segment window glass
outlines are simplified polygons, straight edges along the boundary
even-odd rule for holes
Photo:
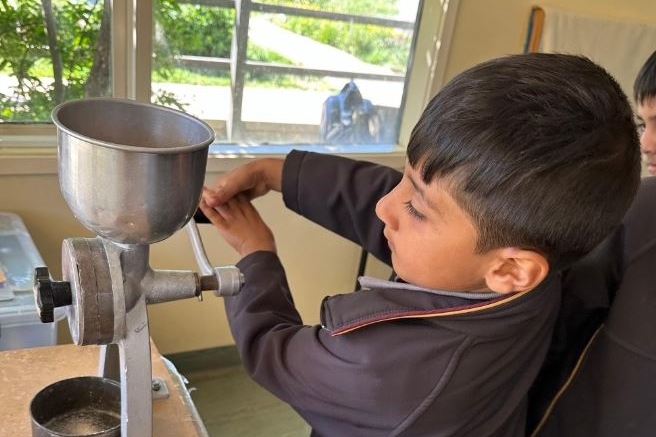
[[[49,123],[52,107],[66,100],[88,97],[111,96],[110,47],[110,31],[111,21],[109,1],[73,0],[66,1],[60,0],[45,1],[37,0],[0,0],[0,123]]]
[[[154,102],[178,108],[208,121],[217,131],[217,142],[262,145],[303,143],[352,145],[393,144],[397,141],[419,0],[291,0],[241,1],[238,11],[232,2],[206,0],[201,3],[156,0],[153,38],[152,94]]]
[[[43,144],[54,145],[50,112],[61,101],[83,98],[109,96],[147,100],[187,112],[207,121],[215,129],[218,146],[258,147],[255,153],[268,153],[267,147],[280,145],[305,146],[327,145],[329,151],[360,146],[359,151],[389,151],[398,141],[409,81],[421,0],[239,0],[0,0],[0,141],[13,141],[20,146]]]

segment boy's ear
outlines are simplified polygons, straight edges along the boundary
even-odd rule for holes
[[[527,291],[536,287],[547,275],[549,271],[549,263],[545,257],[537,252],[530,250],[509,247],[496,249],[496,254],[485,276],[486,283],[489,289],[498,293],[506,293]]]

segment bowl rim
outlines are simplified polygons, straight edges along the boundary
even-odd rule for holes
[[[49,428],[36,417],[34,410],[36,406],[37,402],[42,402],[47,400],[54,390],[59,388],[64,385],[82,381],[92,381],[96,384],[101,385],[108,389],[118,392],[120,403],[121,389],[121,384],[117,381],[106,377],[98,376],[85,375],[63,379],[53,382],[44,387],[35,394],[30,402],[29,408],[31,423],[35,426],[53,435],[69,436],[71,434],[63,434],[57,431],[54,431]],[[121,428],[120,421],[118,424],[104,430],[86,435],[92,436],[97,435],[107,435]],[[117,412],[121,415],[121,410]]]
[[[58,130],[78,139],[91,144],[108,148],[124,151],[155,154],[171,154],[183,152],[189,152],[201,149],[208,149],[215,139],[215,132],[207,123],[196,117],[182,111],[156,104],[123,98],[107,97],[93,97],[91,98],[75,99],[61,103],[54,107],[51,113],[51,118]],[[78,106],[90,102],[107,102],[145,107],[171,113],[171,114],[185,118],[197,124],[206,130],[208,137],[206,140],[193,144],[173,147],[161,148],[134,146],[116,143],[101,140],[84,135],[71,129],[67,126],[63,124],[58,115],[62,110],[72,106]]]

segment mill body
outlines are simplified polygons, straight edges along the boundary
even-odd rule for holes
[[[121,436],[152,436],[152,369],[147,309],[148,304],[202,296],[202,291],[211,290],[218,296],[238,293],[244,278],[235,266],[211,267],[204,252],[193,218],[201,196],[209,144],[215,139],[212,129],[200,120],[178,111],[156,105],[122,99],[98,98],[66,102],[54,109],[52,117],[58,129],[58,162],[60,190],[77,220],[97,235],[93,238],[68,238],[62,242],[62,281],[53,280],[47,267],[36,268],[34,288],[36,301],[42,321],[52,321],[54,307],[67,306],[68,323],[73,340],[77,345],[101,344],[99,376],[121,382]],[[187,228],[201,273],[179,270],[153,270],[149,264],[149,245],[164,240],[183,227]]]

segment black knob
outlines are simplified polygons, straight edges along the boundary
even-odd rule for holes
[[[65,281],[51,281],[48,267],[36,267],[34,275],[34,284],[33,288],[35,299],[41,322],[46,323],[54,322],[54,308],[72,304],[72,295],[70,283]]]

